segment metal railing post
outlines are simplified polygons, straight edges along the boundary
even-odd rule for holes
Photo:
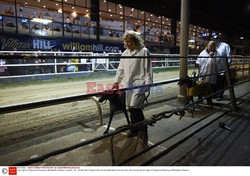
[[[248,58],[248,76],[250,76],[250,58]]]
[[[109,71],[109,67],[110,59],[105,59],[106,65],[106,71]],[[109,56],[110,56],[110,54],[106,54]]]
[[[244,79],[244,75],[245,63],[245,58],[243,58],[243,62],[242,75],[242,79]]]
[[[190,0],[182,0],[181,3],[181,21],[180,40],[180,68],[179,77],[181,78],[187,76],[187,68],[188,44],[188,40],[189,22],[190,4]],[[181,85],[180,87],[179,85],[179,90],[178,101],[182,103],[186,103],[188,98],[187,97],[186,85]]]
[[[231,76],[230,72],[229,67],[228,59],[226,58],[222,59],[224,60],[225,70],[226,71],[225,74],[226,72],[227,86],[229,87],[229,91],[230,99],[232,103],[232,109],[235,113],[237,110],[237,106],[235,96],[234,89],[232,85]]]
[[[91,60],[92,66],[92,70],[94,73],[95,69],[95,63],[96,61],[94,60],[97,60],[92,58]],[[91,56],[94,56],[94,54],[93,52]]]
[[[57,73],[57,59],[54,59],[54,73]]]

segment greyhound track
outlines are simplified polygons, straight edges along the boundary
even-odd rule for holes
[[[82,101],[79,101],[46,107],[12,113],[0,114],[1,125],[0,126],[0,132],[1,146],[4,146],[31,138],[65,128],[68,128],[78,124],[82,124],[92,122],[95,126],[98,122],[98,114],[97,107],[94,101],[90,100],[86,100]],[[58,83],[54,83],[35,85],[11,87],[5,88],[0,90],[0,106],[24,103],[62,97],[86,93],[87,90],[86,81],[78,81],[76,82]],[[154,104],[160,101],[167,100],[177,96],[178,92],[178,87],[176,82],[171,84],[165,85],[160,88],[160,93],[152,92],[148,100],[150,104]],[[163,73],[154,74],[154,80],[155,82],[168,79],[175,78],[178,72],[161,72]],[[109,116],[109,105],[107,103],[101,105],[104,119]],[[111,79],[101,79],[103,80],[96,79],[90,81],[105,85],[113,82],[113,78]]]

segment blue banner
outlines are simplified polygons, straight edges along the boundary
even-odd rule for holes
[[[12,50],[15,48],[18,50],[24,50],[22,51],[29,50],[47,50],[45,51],[51,50],[72,51],[74,48],[74,51],[91,52],[100,53],[107,52],[115,52],[124,51],[124,46],[122,42],[117,43],[119,42],[114,43],[110,42],[98,42],[97,40],[85,39],[69,38],[71,39],[63,38],[55,38],[43,37],[24,35],[0,35],[0,50]]]

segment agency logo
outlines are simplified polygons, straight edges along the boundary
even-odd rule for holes
[[[10,167],[9,168],[9,175],[17,175],[17,167],[12,166]]]
[[[100,92],[103,92],[105,89],[106,87],[106,90],[111,90],[113,86],[114,85],[110,83],[106,85],[102,84],[98,84],[95,82],[86,82],[86,85],[87,89],[86,93],[89,94]],[[154,87],[150,87],[150,94],[162,94],[164,90],[163,89],[163,85],[158,85]],[[135,89],[127,90],[127,94],[142,94],[146,92],[141,90],[144,90],[141,88],[137,88],[139,89]],[[129,88],[140,86],[144,86],[141,84],[132,84],[132,85],[128,83],[126,87]],[[118,90],[124,88],[125,86],[123,84],[119,84]],[[120,92],[118,91],[115,93],[120,94]],[[110,94],[113,94],[113,92],[110,92]]]
[[[2,172],[3,174],[7,174],[8,173],[8,169],[6,168],[2,168]]]

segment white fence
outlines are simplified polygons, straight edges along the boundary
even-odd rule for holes
[[[40,51],[0,51],[0,70],[1,78],[5,77],[20,76],[43,75],[80,73],[100,71],[111,71],[116,70],[119,64],[121,53],[104,53],[82,52],[72,52],[48,51],[44,52]],[[178,67],[180,62],[178,54],[151,54],[152,58],[152,64],[153,68],[157,68]],[[197,56],[193,54],[188,60],[188,64],[190,65],[194,63]],[[22,56],[23,58],[21,59],[17,57],[17,59],[13,58],[9,59],[5,58],[8,56]],[[105,58],[101,58],[102,55]],[[72,56],[72,58],[69,57]],[[97,56],[97,58],[94,57]]]
[[[17,76],[20,77],[30,76],[34,76],[66,74],[89,73],[99,71],[112,71],[116,70],[119,64],[121,53],[104,53],[82,52],[75,52],[45,51],[0,51],[0,78],[13,77]],[[179,67],[180,59],[178,54],[159,54],[151,53],[152,67],[155,68],[162,68]],[[245,62],[244,57],[240,56],[233,56],[233,64],[244,64]],[[193,66],[196,60],[197,55],[189,55],[188,60],[188,66]],[[22,59],[18,58],[17,59],[13,58],[7,59],[6,56],[22,56]]]

